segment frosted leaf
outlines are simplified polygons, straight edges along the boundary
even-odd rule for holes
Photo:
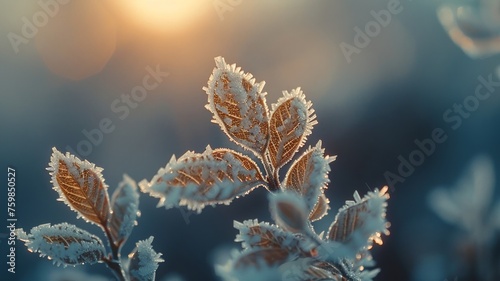
[[[135,181],[126,175],[123,175],[123,179],[120,183],[118,187],[114,192],[111,198],[112,213],[109,219],[108,226],[115,245],[119,246],[128,238],[133,228],[137,223],[136,219],[139,214],[139,195]]]
[[[304,201],[300,196],[293,192],[280,192],[282,193],[270,194],[269,196],[271,215],[278,225],[284,229],[293,233],[299,233],[310,234],[310,228],[308,224],[308,216],[309,212]]]
[[[493,197],[495,176],[492,161],[483,155],[474,159],[471,164],[464,173],[464,175],[459,181],[454,189],[446,189],[440,188],[435,190],[430,194],[429,201],[430,205],[434,210],[443,220],[460,225],[466,229],[473,231],[481,225],[491,203]]]
[[[268,154],[272,165],[277,170],[289,161],[297,151],[305,142],[307,137],[311,132],[314,125],[317,124],[316,117],[310,101],[306,101],[305,96],[301,90],[297,88],[290,93],[286,91],[282,92],[284,96],[279,99],[277,103],[272,105],[272,111],[270,121],[270,139],[268,149]]]
[[[220,57],[215,58],[216,65],[208,82],[208,86],[203,88],[208,95],[208,103],[206,107],[214,116],[213,122],[219,124],[223,130],[232,141],[252,151],[258,156],[263,155],[266,149],[269,137],[269,123],[268,110],[265,98],[266,93],[262,93],[265,82],[256,83],[252,75],[244,72],[234,64],[232,65],[226,64],[224,58]]]
[[[325,215],[329,208],[329,207],[323,208],[323,213],[312,215],[315,211],[315,205],[326,203],[324,202],[320,203],[318,198],[323,195],[323,190],[327,188],[327,184],[329,183],[328,174],[330,171],[329,163],[336,159],[336,157],[324,156],[324,150],[321,146],[321,141],[319,141],[316,146],[307,150],[292,164],[285,177],[283,186],[285,190],[292,190],[298,193],[304,197],[311,217],[321,217]]]
[[[162,253],[156,253],[153,249],[151,244],[153,240],[152,236],[146,240],[142,240],[136,243],[136,247],[128,256],[130,260],[129,269],[129,274],[131,278],[131,281],[155,281],[155,274],[159,263],[164,261],[161,257]]]
[[[243,249],[284,249],[291,253],[301,256],[311,256],[311,254],[315,245],[307,241],[302,235],[284,231],[278,227],[265,222],[259,222],[256,220],[247,220],[242,223],[235,221],[233,226],[240,231],[236,237],[235,242],[241,242]]]
[[[70,153],[62,154],[54,146],[50,164],[47,170],[50,171],[51,178],[51,182],[54,186],[53,188],[58,192],[60,196],[59,200],[64,202],[73,210],[78,213],[78,217],[83,217],[86,221],[96,224],[105,229],[110,211],[107,187],[101,174],[102,169],[87,161],[82,161]]]
[[[500,52],[500,2],[497,0],[481,0],[477,6],[469,5],[458,5],[454,3],[441,6],[438,10],[438,18],[453,41],[462,48],[465,53],[472,57],[486,57]]]
[[[36,227],[32,228],[29,234],[25,233],[21,228],[16,231],[18,239],[24,242],[30,252],[39,252],[41,257],[46,257],[57,265],[61,265],[92,264],[99,262],[105,255],[105,249],[101,240],[96,236],[71,224],[63,223],[51,226],[50,224],[43,224]]]
[[[255,188],[266,183],[256,163],[247,156],[229,149],[212,149],[208,147],[202,154],[188,152],[177,160],[173,157],[169,163],[157,173],[149,183],[143,181],[139,184],[142,191],[160,199],[159,205],[168,208],[179,206],[186,206],[190,209],[201,211],[205,205],[222,204],[229,204],[233,199],[247,194]]]
[[[327,239],[333,241],[340,242],[345,246],[351,250],[349,255],[353,255],[361,251],[364,247],[368,247],[372,241],[382,245],[381,233],[389,234],[387,228],[389,224],[386,220],[386,214],[387,200],[390,196],[386,193],[389,187],[385,186],[380,191],[376,188],[374,192],[370,192],[361,199],[356,191],[354,196],[356,201],[347,201],[345,206],[340,209],[334,221],[330,227],[327,235]]]
[[[329,203],[329,199],[326,197],[324,193],[323,193],[318,197],[318,201],[317,203],[314,207],[309,216],[309,220],[311,221],[315,221],[319,220],[325,216],[328,212],[330,209]]]

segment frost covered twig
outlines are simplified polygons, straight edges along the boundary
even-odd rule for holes
[[[113,194],[109,202],[107,187],[101,174],[102,169],[87,161],[83,161],[68,153],[64,155],[54,148],[48,169],[52,178],[52,182],[62,201],[87,222],[95,224],[101,228],[106,236],[111,252],[108,254],[100,238],[74,225],[64,223],[53,225],[45,224],[32,228],[28,234],[22,229],[17,229],[17,237],[24,242],[30,251],[39,253],[42,257],[46,256],[56,264],[65,266],[70,265],[84,264],[105,263],[119,281],[139,281],[154,280],[154,275],[158,262],[162,261],[159,254],[153,251],[151,247],[152,237],[145,242],[139,242],[137,250],[131,254],[130,259],[135,261],[130,263],[121,257],[120,252],[122,246],[129,236],[133,228],[137,223],[136,219],[139,214],[139,195],[135,182],[126,175]]]
[[[355,201],[349,201],[340,210],[326,235],[316,233],[307,216],[306,198],[299,196],[295,192],[285,191],[270,196],[270,207],[272,215],[277,225],[251,220],[241,222],[235,222],[235,227],[240,231],[235,240],[242,243],[243,250],[235,255],[226,265],[217,267],[218,273],[226,280],[359,280],[370,281],[380,271],[376,269],[369,269],[374,263],[369,252],[373,242],[382,244],[380,233],[388,234],[388,224],[385,219],[386,201],[389,197],[386,192],[388,188],[384,187],[381,191],[377,189],[362,198],[355,192]],[[263,276],[262,272],[266,272],[267,276]]]
[[[230,140],[250,153],[246,155],[227,148],[213,149],[209,147],[202,153],[187,152],[177,160],[174,156],[149,182],[145,180],[138,184],[142,191],[160,199],[159,205],[168,208],[184,206],[199,212],[207,205],[228,204],[234,199],[247,194],[261,185],[270,191],[270,208],[277,226],[252,220],[241,223],[235,222],[235,227],[241,231],[236,241],[243,243],[244,250],[238,254],[224,267],[218,269],[219,274],[227,280],[371,280],[379,270],[364,270],[374,265],[369,250],[373,241],[381,244],[381,233],[388,234],[385,213],[388,196],[386,188],[372,192],[362,198],[355,192],[354,201],[348,201],[340,211],[326,235],[315,233],[311,223],[324,217],[329,209],[329,201],[324,192],[329,182],[330,163],[337,157],[326,155],[320,140],[314,147],[310,147],[291,164],[281,180],[279,171],[296,156],[317,123],[312,103],[308,101],[300,88],[283,92],[283,96],[269,110],[263,90],[265,82],[256,82],[252,75],[244,72],[234,64],[228,65],[222,57],[216,57],[216,66],[204,89],[208,96],[207,108],[213,115],[212,122],[218,124]],[[264,174],[250,156],[257,158],[263,168]]]
[[[186,206],[190,209],[200,211],[207,205],[228,204],[235,198],[246,195],[256,187],[263,186],[274,192],[293,186],[299,174],[304,173],[308,176],[312,173],[321,173],[314,176],[314,184],[320,187],[317,193],[319,197],[328,182],[329,163],[336,157],[325,156],[320,142],[313,148],[308,150],[309,154],[300,157],[286,175],[285,183],[280,180],[279,171],[297,152],[304,144],[313,127],[317,123],[311,101],[307,101],[304,94],[300,88],[283,92],[283,96],[269,110],[266,101],[266,93],[262,92],[265,82],[256,82],[251,74],[243,72],[239,66],[227,64],[222,56],[215,58],[216,66],[208,82],[208,86],[203,88],[208,96],[207,109],[213,113],[213,122],[218,124],[231,141],[249,151],[259,159],[266,174],[262,174],[257,164],[248,156],[227,148],[213,149],[209,147],[201,154],[188,151],[178,159],[174,158],[149,181],[142,181],[139,185],[142,191],[161,199],[159,204],[168,208]],[[310,192],[308,187],[296,187],[297,191]],[[310,166],[304,166],[307,162],[311,156]]]

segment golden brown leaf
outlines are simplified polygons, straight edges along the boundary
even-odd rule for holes
[[[298,88],[289,93],[286,90],[283,97],[278,100],[277,104],[273,104],[270,122],[270,139],[268,149],[268,155],[274,168],[278,169],[291,160],[293,156],[297,151],[305,142],[307,137],[311,132],[313,125],[317,124],[316,117],[312,108],[312,103],[305,100],[305,94]]]
[[[152,196],[160,198],[159,205],[163,205],[167,208],[186,205],[188,208],[200,211],[206,204],[229,204],[233,199],[246,194],[259,185],[264,185],[265,181],[256,163],[248,157],[235,151],[228,149],[217,149],[213,150],[209,146],[203,154],[188,152],[178,159],[172,158],[165,168],[160,170],[150,183],[140,182],[141,191],[150,193]]]
[[[387,186],[381,190],[377,190],[369,193],[362,199],[356,191],[354,195],[355,201],[348,201],[346,205],[339,210],[334,222],[330,227],[327,235],[327,239],[344,243],[353,243],[357,246],[361,246],[372,240],[381,244],[380,233],[388,234],[386,218],[386,208],[387,204],[386,200],[390,197],[387,193]],[[355,239],[360,241],[350,241]]]
[[[273,248],[281,248],[281,245],[284,239],[284,237],[282,237],[276,236],[276,232],[271,231],[271,229],[265,229],[260,226],[252,226],[254,227],[250,227],[248,234],[251,237],[258,237],[261,239],[258,241],[254,241],[256,242],[248,245],[252,247]],[[253,239],[249,239],[250,241]]]
[[[304,236],[286,231],[274,225],[263,222],[259,222],[256,220],[247,220],[242,223],[235,221],[233,226],[240,231],[236,238],[235,242],[241,242],[243,249],[258,249],[263,248],[276,249],[278,248],[285,249],[291,253],[296,254],[302,257],[308,257],[312,255],[313,245],[306,240]]]
[[[336,157],[324,156],[324,150],[321,146],[321,141],[314,148],[310,148],[292,164],[286,175],[284,182],[284,190],[292,190],[304,196],[309,210],[314,212],[314,208],[318,203],[318,199],[326,188],[329,181],[328,174],[330,170],[329,163],[335,160]]]
[[[325,216],[330,208],[329,205],[329,200],[325,195],[324,193],[320,193],[322,194],[318,197],[318,201],[314,207],[309,215],[309,220],[311,221],[315,221],[319,220]]]
[[[78,215],[90,222],[94,223],[104,228],[106,227],[108,218],[110,211],[107,187],[101,174],[102,169],[87,161],[82,161],[76,157],[68,153],[65,156],[54,147],[48,170],[50,171],[51,181],[54,185],[54,189],[60,194],[60,200],[64,201],[70,208],[78,213]]]
[[[208,103],[206,108],[213,113],[214,117],[213,122],[219,124],[223,130],[232,141],[252,151],[258,156],[263,155],[266,149],[269,137],[269,125],[268,110],[265,98],[266,93],[262,93],[265,82],[257,83],[250,73],[245,73],[238,67],[234,64],[229,66],[222,57],[215,58],[216,66],[208,82],[208,87],[203,87],[208,95]]]
[[[350,207],[343,211],[338,215],[336,220],[329,230],[328,235],[328,239],[335,241],[343,242],[347,240],[353,232],[355,230],[359,228],[365,221],[359,218],[359,214],[367,212],[367,202]]]

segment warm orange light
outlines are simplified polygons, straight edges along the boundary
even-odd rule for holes
[[[201,1],[197,0],[120,0],[116,3],[123,6],[125,12],[136,20],[150,28],[162,30],[166,30],[174,28],[184,27],[190,23],[191,23],[200,16],[202,9]]]

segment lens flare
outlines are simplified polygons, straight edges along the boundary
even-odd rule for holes
[[[200,16],[203,5],[201,1],[193,0],[116,0],[115,2],[124,13],[127,16],[136,22],[149,28],[161,30],[178,29],[187,26]]]

